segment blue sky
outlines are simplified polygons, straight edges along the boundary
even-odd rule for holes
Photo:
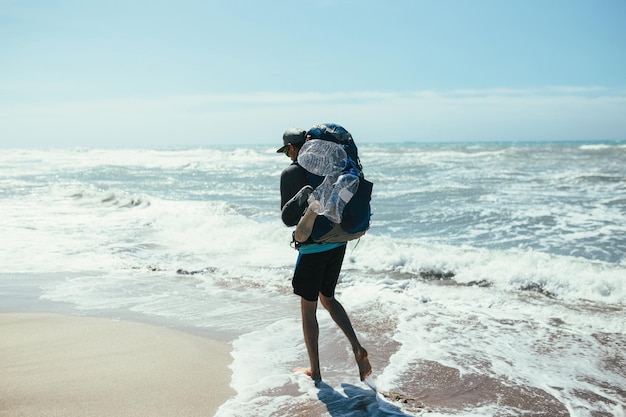
[[[176,1],[144,0],[0,0],[0,147],[127,147],[279,143],[283,131],[292,125],[307,128],[322,121],[343,124],[359,142],[448,141],[613,140],[626,140],[626,1],[622,0],[307,0],[180,0]]]

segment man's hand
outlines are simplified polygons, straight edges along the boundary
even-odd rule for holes
[[[321,205],[318,200],[310,199],[308,209],[300,220],[296,228],[294,236],[296,241],[301,243],[306,241],[310,236],[315,221],[318,215],[317,212],[321,210]]]
[[[308,210],[311,210],[319,214],[322,208],[321,204],[318,200],[312,199],[310,199],[309,204]]]

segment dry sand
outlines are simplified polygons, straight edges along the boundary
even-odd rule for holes
[[[228,345],[175,330],[137,323],[91,318],[45,314],[0,314],[0,416],[38,417],[57,416],[69,417],[134,416],[156,417],[165,416],[213,416],[220,405],[234,394],[229,387],[231,374],[228,365],[231,361]]]

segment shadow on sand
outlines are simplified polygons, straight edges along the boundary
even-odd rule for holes
[[[319,400],[325,404],[329,413],[333,417],[380,416],[400,416],[411,417],[411,415],[405,413],[398,407],[384,400],[374,391],[370,389],[365,389],[349,384],[341,384],[343,393],[334,389],[334,388],[322,381],[317,386],[319,390],[318,395]]]

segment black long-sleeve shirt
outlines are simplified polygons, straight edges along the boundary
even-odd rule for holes
[[[300,193],[305,187],[309,185],[309,181],[307,177],[307,171],[296,162],[294,162],[282,171],[280,179],[281,205],[281,217],[284,224],[288,226],[296,226],[307,207],[307,199],[310,192],[304,191]]]

